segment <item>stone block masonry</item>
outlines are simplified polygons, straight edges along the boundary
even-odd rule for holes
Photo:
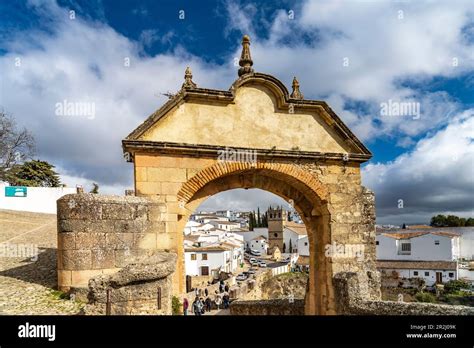
[[[157,251],[177,252],[174,233],[166,233],[166,225],[171,217],[167,213],[166,204],[151,197],[119,196],[106,196],[80,193],[67,195],[57,201],[58,235],[58,288],[63,291],[76,293],[80,297],[85,297],[88,292],[89,280],[94,277],[116,273],[137,257],[153,256]]]

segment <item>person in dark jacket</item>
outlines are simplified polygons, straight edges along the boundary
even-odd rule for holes
[[[202,310],[203,306],[201,301],[200,301],[199,297],[196,296],[194,301],[192,305],[192,309],[195,315],[198,316],[202,315]]]
[[[205,301],[206,307],[207,312],[211,312],[211,308],[212,302],[210,298],[211,297],[207,297]]]

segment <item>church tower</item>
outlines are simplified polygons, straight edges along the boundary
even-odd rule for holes
[[[282,253],[283,251],[283,245],[284,241],[283,236],[283,231],[285,223],[287,220],[287,212],[280,207],[272,208],[270,206],[267,212],[268,226],[268,233],[269,249],[272,253],[277,246]]]

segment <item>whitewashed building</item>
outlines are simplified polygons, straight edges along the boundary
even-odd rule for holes
[[[241,228],[241,224],[238,222],[223,221],[219,220],[213,220],[215,221],[210,221],[209,224],[213,225],[215,228],[227,231],[240,230]]]
[[[268,247],[268,243],[266,238],[262,236],[258,236],[249,241],[248,244],[247,249],[259,251],[261,255],[266,255],[267,253]]]
[[[308,237],[307,235],[300,238],[298,240],[298,254],[302,256],[309,256],[309,242]]]
[[[456,233],[439,230],[409,231],[399,231],[392,233],[381,233],[376,236],[376,245],[377,267],[381,273],[390,276],[397,276],[401,278],[423,278],[428,286],[437,283],[444,283],[450,280],[458,279],[458,268],[457,263],[460,253],[460,235]]]
[[[283,244],[285,250],[281,250],[282,253],[288,253],[295,254],[299,253],[299,249],[300,245],[304,247],[302,252],[307,252],[309,256],[309,244],[304,245],[305,242],[300,243],[299,241],[306,238],[306,243],[308,242],[307,237],[307,233],[305,225],[293,222],[285,222],[283,228]],[[264,237],[268,242],[268,228],[254,228],[254,231],[234,231],[243,236],[247,248],[249,248],[252,240],[254,240],[259,237]]]

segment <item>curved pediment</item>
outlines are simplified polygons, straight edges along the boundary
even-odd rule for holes
[[[369,151],[343,123],[325,102],[292,98],[283,83],[271,75],[259,73],[250,73],[242,76],[234,82],[228,91],[215,90],[193,87],[185,87],[151,116],[124,140],[124,149],[138,142],[199,145],[286,151],[293,151],[347,155],[352,154],[361,155],[366,161],[371,155]]]

